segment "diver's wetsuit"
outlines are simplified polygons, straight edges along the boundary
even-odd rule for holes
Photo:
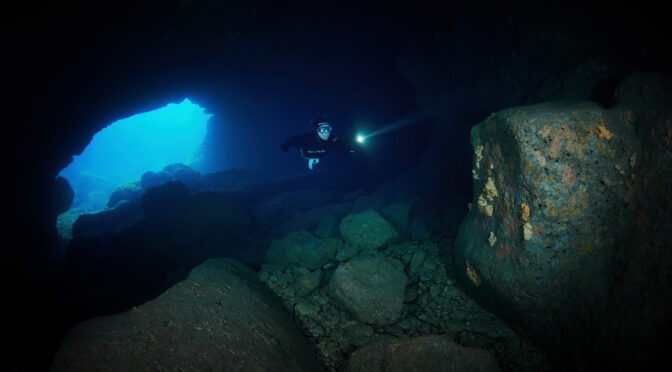
[[[289,147],[294,146],[301,155],[306,159],[320,159],[333,149],[335,149],[346,154],[353,154],[354,150],[350,149],[345,142],[337,137],[327,139],[326,141],[319,138],[315,131],[309,133],[301,134],[290,137],[280,146],[286,151]]]

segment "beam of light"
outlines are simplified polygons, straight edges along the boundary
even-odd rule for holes
[[[356,140],[359,143],[363,143],[367,139],[371,137],[375,136],[392,131],[397,130],[409,125],[415,124],[425,119],[427,116],[424,112],[419,112],[396,121],[386,125],[379,129],[367,134],[361,134],[357,135]]]

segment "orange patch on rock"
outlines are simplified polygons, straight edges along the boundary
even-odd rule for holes
[[[563,135],[562,136],[562,131],[557,131],[559,132],[556,132],[551,141],[551,143],[548,152],[548,156],[552,158],[557,158],[560,156],[561,152],[562,139]]]
[[[561,131],[564,137],[569,141],[576,141],[577,139],[577,135],[571,130],[567,124],[563,124]]]
[[[564,206],[563,207],[558,209],[558,213],[561,214],[566,214],[575,207],[577,201],[576,194],[572,194],[572,195],[569,200],[569,203]]]
[[[512,215],[510,213],[506,213],[502,219],[501,224],[502,228],[507,234],[510,238],[512,238],[517,234],[518,226],[519,226],[516,222]]]
[[[521,203],[521,220],[522,220],[527,222],[530,214],[529,206],[525,203]]]
[[[533,151],[531,154],[535,156],[538,162],[541,167],[545,168],[547,163],[545,158],[538,149],[537,151]]]
[[[549,136],[553,130],[553,127],[548,125],[545,125],[543,129],[538,132],[539,135],[543,138],[545,138]]]
[[[544,228],[543,228],[541,224],[537,224],[533,226],[532,231],[532,235],[537,236],[541,234],[545,234],[546,232]]]
[[[598,138],[603,139],[609,140],[613,137],[613,133],[608,130],[604,125],[598,125],[598,127],[597,127],[599,132],[598,134]]]
[[[573,172],[570,166],[560,166],[563,170],[563,177],[564,181],[570,185],[573,185],[576,181],[576,176]]]
[[[504,243],[500,243],[499,248],[496,253],[497,258],[502,259],[510,254],[513,260],[517,259],[517,247],[513,245],[509,245]]]
[[[467,260],[466,263],[466,267],[465,269],[467,277],[471,280],[474,285],[479,286],[482,282],[482,281],[476,270],[474,269],[469,260]]]

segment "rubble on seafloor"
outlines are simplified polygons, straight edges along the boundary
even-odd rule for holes
[[[460,345],[488,350],[495,356],[503,370],[548,370],[549,363],[541,352],[529,342],[518,335],[501,320],[484,310],[458,288],[454,278],[451,255],[453,240],[448,238],[401,242],[374,249],[363,249],[355,245],[312,236],[308,231],[293,232],[278,241],[259,273],[261,279],[281,300],[311,344],[316,348],[319,357],[327,368],[341,368],[353,350],[391,337],[402,339],[431,334],[444,334]],[[369,298],[371,308],[362,308],[362,312],[385,311],[396,303],[403,304],[399,313],[379,318],[385,321],[363,321],[356,307],[367,304],[344,304],[336,290],[355,292],[357,286],[364,287],[361,293]],[[376,281],[375,277],[388,275],[383,270],[402,270],[406,278],[404,290],[396,292],[381,288],[366,288],[368,279],[385,286],[384,281]],[[348,275],[344,268],[357,262],[360,278],[355,271],[352,278],[339,279],[346,285],[337,289],[333,279],[337,270],[345,271],[340,276]],[[324,265],[315,269],[316,257],[310,252],[297,253],[310,245]],[[379,289],[383,292],[377,298],[374,292]],[[381,259],[391,264],[386,266],[380,263]],[[377,266],[367,269],[368,264]],[[286,254],[295,258],[288,260]]]

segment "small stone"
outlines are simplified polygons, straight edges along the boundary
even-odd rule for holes
[[[425,259],[425,254],[423,250],[417,250],[413,255],[410,261],[409,266],[409,270],[412,272],[416,272],[418,269],[423,263]]]
[[[308,316],[315,315],[319,312],[320,308],[316,306],[308,303],[302,302],[304,303],[298,303],[295,307],[295,309],[299,315],[300,316]]]

